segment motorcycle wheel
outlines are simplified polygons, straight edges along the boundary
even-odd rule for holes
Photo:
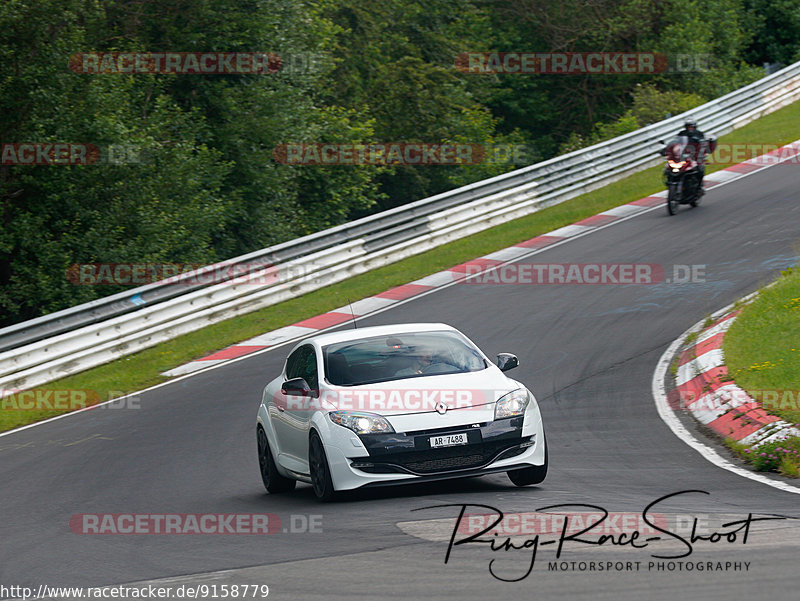
[[[677,198],[677,186],[672,185],[668,190],[667,207],[668,214],[671,216],[676,214],[678,209],[679,202]]]

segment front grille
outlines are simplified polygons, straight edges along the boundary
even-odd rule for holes
[[[451,457],[408,462],[404,465],[407,469],[419,473],[427,473],[457,469],[462,469],[480,466],[485,462],[484,454],[474,454],[472,455]]]
[[[427,474],[480,467],[488,464],[502,454],[503,458],[510,457],[521,454],[525,449],[519,447],[520,439],[465,445],[445,448],[372,455],[369,459],[359,460],[359,462],[366,461],[374,465],[370,467],[358,468],[363,471],[371,473],[389,473],[409,471],[418,474]]]

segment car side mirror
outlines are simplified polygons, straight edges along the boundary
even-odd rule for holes
[[[518,358],[514,355],[509,353],[499,353],[497,356],[497,365],[500,370],[505,372],[519,366],[519,362]]]
[[[311,396],[312,392],[307,382],[302,378],[294,378],[284,382],[281,387],[281,391],[283,394],[287,394],[299,396]]]

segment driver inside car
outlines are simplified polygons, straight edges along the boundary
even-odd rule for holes
[[[425,374],[434,374],[447,372],[453,370],[451,366],[441,360],[432,349],[423,347],[416,350],[414,357],[414,363],[410,366],[399,370],[394,374],[397,377],[411,376]]]

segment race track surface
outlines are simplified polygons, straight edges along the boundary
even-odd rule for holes
[[[675,265],[704,265],[705,282],[644,285],[452,285],[359,321],[359,326],[422,321],[446,322],[462,330],[490,356],[505,351],[519,355],[521,366],[508,374],[528,385],[540,401],[550,450],[550,474],[541,486],[518,489],[503,475],[357,493],[329,506],[317,503],[308,484],[285,496],[267,496],[259,478],[255,440],[255,416],[264,384],[278,373],[290,347],[281,347],[142,393],[140,409],[94,410],[0,437],[0,581],[22,585],[94,586],[168,579],[165,583],[267,584],[274,599],[484,599],[491,595],[511,599],[705,599],[796,598],[800,521],[788,520],[754,523],[746,544],[698,542],[687,561],[749,562],[749,570],[691,571],[646,569],[653,553],[686,550],[676,542],[640,549],[567,543],[560,560],[642,562],[639,571],[548,571],[555,547],[542,547],[529,577],[512,584],[492,577],[488,563],[495,558],[494,571],[510,579],[526,573],[531,551],[492,552],[484,544],[455,547],[447,565],[443,560],[458,507],[418,510],[432,505],[480,503],[513,514],[559,503],[590,503],[614,512],[641,513],[652,500],[677,491],[699,489],[711,494],[684,494],[658,506],[661,513],[741,519],[752,513],[800,517],[800,495],[777,490],[718,468],[675,437],[658,417],[651,392],[652,373],[661,354],[684,330],[713,311],[758,288],[796,261],[800,227],[800,170],[795,164],[774,167],[708,191],[702,206],[668,218],[663,206],[541,252],[524,260],[539,263],[647,263],[663,265],[669,278]],[[267,536],[76,535],[69,528],[70,515],[83,513],[275,513],[287,524],[318,516],[322,532],[281,532]]]

